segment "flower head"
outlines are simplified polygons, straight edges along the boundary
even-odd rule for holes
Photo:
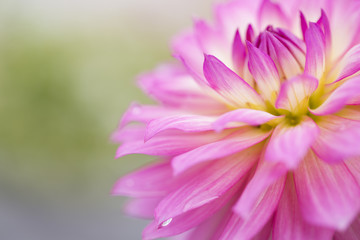
[[[360,2],[353,0],[334,0],[314,1],[302,0],[284,1],[256,0],[236,0],[215,6],[215,20],[212,25],[202,20],[195,20],[194,29],[181,34],[174,40],[172,50],[178,62],[163,65],[150,73],[140,76],[139,85],[149,95],[157,101],[157,105],[145,105],[133,104],[124,115],[113,137],[114,141],[122,143],[117,152],[117,157],[135,153],[159,156],[160,160],[153,164],[121,178],[115,185],[112,193],[135,198],[125,207],[128,213],[136,216],[154,219],[143,232],[144,239],[174,236],[183,239],[360,239],[360,106],[360,33]]]

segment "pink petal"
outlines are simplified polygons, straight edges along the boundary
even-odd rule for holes
[[[179,116],[164,117],[152,120],[148,125],[146,129],[145,137],[145,141],[147,141],[157,134],[163,131],[170,129],[177,129],[186,132],[198,132],[212,130],[213,128],[212,124],[216,119],[215,117],[211,117],[198,115],[181,115]]]
[[[216,19],[217,21],[226,32],[229,39],[233,39],[235,31],[238,29],[245,31],[249,24],[257,24],[258,20],[258,10],[262,0],[244,0],[240,1],[228,1],[224,3],[218,4],[215,9]],[[246,32],[241,32],[242,35]]]
[[[287,173],[286,167],[281,163],[274,163],[262,160],[259,164],[258,168],[256,170],[255,174],[249,182],[246,187],[239,200],[234,207],[234,211],[242,217],[244,218],[248,218],[252,210],[257,203],[257,200],[262,193],[272,184],[278,180]]]
[[[318,120],[318,125],[320,128],[320,132],[319,136],[313,145],[313,149],[316,154],[323,160],[330,163],[340,162],[351,157],[360,155],[360,122],[335,116],[327,116],[319,121]]]
[[[189,233],[186,237],[177,239],[181,240],[210,239],[214,239],[214,236],[219,227],[223,222],[224,216],[225,218],[229,211],[231,211],[230,207],[232,200],[230,200],[228,204],[216,213],[211,217],[197,226],[192,230],[188,231]]]
[[[346,167],[344,163],[334,164],[330,165],[318,159],[314,153],[310,152],[304,160],[294,172],[294,180],[300,208],[303,216],[306,221],[312,224],[336,229],[341,231],[346,229],[354,219],[360,209],[360,190],[358,185],[351,174]]]
[[[144,154],[158,156],[173,156],[187,152],[193,149],[209,143],[214,142],[226,136],[226,133],[217,134],[213,132],[191,133],[185,133],[178,130],[168,130],[168,131],[157,134],[157,136],[152,138],[144,143],[144,136],[140,139],[133,141],[127,141],[122,144],[117,150],[116,155],[117,158],[130,154]]]
[[[112,134],[111,139],[113,142],[117,143],[121,143],[129,141],[131,142],[136,141],[140,141],[143,139],[145,130],[145,126],[143,125],[134,125],[130,126],[126,126],[121,128],[116,129],[114,133]]]
[[[259,49],[254,46],[249,42],[247,42],[247,45],[249,53],[249,69],[255,80],[259,88],[260,93],[265,99],[270,101],[275,102],[276,97],[279,92],[280,86],[280,81],[278,72],[274,63],[272,59],[266,54]]]
[[[348,106],[344,108],[343,109],[336,113],[336,115],[340,117],[349,119],[357,121],[360,121],[360,111],[359,106]]]
[[[301,28],[303,36],[303,39],[305,39],[305,34],[308,28],[308,24],[306,19],[303,13],[303,12],[300,11],[300,16]]]
[[[255,33],[253,28],[251,24],[249,24],[246,32],[246,40],[250,42],[254,42],[255,40]]]
[[[222,232],[224,233],[218,239],[224,240],[233,239],[251,239],[257,235],[268,222],[268,221],[272,216],[277,207],[279,201],[285,184],[285,177],[283,177],[267,188],[256,200],[256,204],[246,218],[242,218],[237,215],[236,212],[231,215],[227,222],[225,229]]]
[[[316,115],[326,115],[330,114],[335,113],[340,110],[346,105],[351,104],[360,104],[360,76],[358,76],[350,79],[343,83],[342,85],[335,89],[322,105],[315,109],[311,110],[312,113]]]
[[[258,129],[245,128],[229,136],[224,139],[205,145],[183,154],[175,157],[172,161],[172,165],[174,170],[174,174],[178,174],[193,166],[198,164],[204,162],[217,159],[223,157],[239,152],[256,144],[262,141],[269,136],[270,132],[265,132]],[[226,149],[226,151],[223,150]]]
[[[276,39],[277,39],[289,50],[292,55],[293,58],[295,59],[301,70],[298,73],[297,67],[290,69],[290,71],[286,69],[286,71],[289,71],[288,75],[291,76],[297,72],[297,74],[302,73],[305,66],[306,57],[305,52],[306,54],[306,47],[305,43],[288,30],[284,29],[276,29],[276,34],[274,35]]]
[[[236,72],[240,75],[244,74],[243,73],[243,70],[246,58],[246,49],[241,39],[241,37],[238,29],[235,34],[235,35],[232,48],[232,58],[234,65],[235,72]]]
[[[345,161],[345,163],[348,169],[351,173],[355,179],[358,183],[360,186],[360,159],[357,155],[357,157],[354,157]]]
[[[326,58],[329,58],[331,47],[331,33],[330,24],[327,16],[324,10],[322,8],[321,12],[321,16],[317,22],[317,23],[322,29],[324,34],[325,44],[326,54]]]
[[[255,110],[251,109],[238,109],[234,110],[224,114],[217,119],[213,124],[214,129],[219,132],[223,130],[227,125],[229,123],[237,122],[244,123],[254,126],[260,125],[265,123],[273,119],[277,118],[277,116],[271,114],[264,111]]]
[[[273,216],[265,225],[252,239],[253,240],[272,240],[272,237],[271,237],[273,229]]]
[[[282,84],[278,98],[275,105],[277,109],[278,108],[285,109],[295,114],[299,113],[302,114],[307,111],[308,103],[311,95],[316,89],[318,85],[318,81],[316,78],[303,74],[305,75],[300,75],[292,78],[286,81]]]
[[[126,204],[124,210],[126,214],[135,217],[141,218],[152,219],[154,214],[154,211],[156,207],[161,200],[161,198],[135,198],[137,199],[132,199],[128,202]]]
[[[259,156],[258,148],[246,150],[238,154],[222,159],[220,159],[207,166],[204,170],[188,182],[183,184],[180,188],[168,195],[161,201],[156,210],[156,219],[161,223],[167,219],[172,218],[194,209],[200,207],[217,199],[223,195],[245,176]]]
[[[335,82],[341,81],[342,80],[360,71],[360,63],[359,65],[360,59],[360,45],[356,45],[349,50],[343,58],[340,63],[341,68],[342,68],[338,78],[337,78]]]
[[[303,72],[300,65],[299,65],[298,61],[287,46],[283,43],[271,33],[269,32],[264,32],[263,35],[265,36],[267,43],[267,52],[271,58],[274,62],[279,73],[281,77],[287,79],[299,74]]]
[[[329,15],[330,25],[333,33],[332,38],[332,49],[334,57],[338,57],[344,54],[348,50],[355,45],[359,43],[360,37],[359,31],[360,27],[358,23],[360,20],[360,16],[359,12],[360,2],[355,0],[355,1],[349,0],[351,1],[332,1],[334,4],[334,12],[331,17]]]
[[[303,60],[298,58],[299,57],[296,51],[294,50],[298,49],[302,54],[301,55],[306,53],[306,44],[300,39],[290,31],[285,29],[278,28],[276,29],[277,33],[281,38],[277,38],[285,44],[297,59],[301,65],[305,64],[305,56]]]
[[[275,162],[281,162],[285,164],[289,169],[295,169],[306,154],[317,137],[320,131],[319,128],[313,120],[309,117],[305,117],[299,124],[294,126],[290,126],[284,123],[277,126],[274,131],[265,152],[265,160]]]
[[[200,86],[205,86],[206,82],[203,76],[202,68],[204,57],[198,42],[193,32],[185,32],[180,34],[173,39],[172,44],[173,55],[177,58],[182,61],[184,65],[189,71],[193,76]]]
[[[303,218],[300,211],[296,193],[295,188],[292,177],[288,177],[282,197],[279,203],[275,217],[274,223],[273,240],[304,240],[302,239],[311,240],[328,240],[332,239],[334,231],[329,229],[312,225],[306,222]]]
[[[112,195],[123,195],[133,197],[149,198],[150,197],[162,196],[168,192],[171,185],[172,173],[171,165],[167,162],[159,162],[143,168],[124,176],[117,181],[114,186],[112,190]]]
[[[199,86],[194,79],[184,68],[174,64],[168,64],[166,65],[162,65],[150,73],[142,74],[139,78],[138,84],[139,84],[143,91],[159,102],[168,107],[179,108],[201,112],[218,113],[225,110],[226,106],[216,99],[211,97],[205,89]]]
[[[305,72],[317,78],[317,79],[321,79],[322,76],[325,70],[325,37],[318,24],[314,23],[310,23],[308,28],[305,34],[305,40],[307,49],[306,54]]]
[[[143,239],[145,240],[171,236],[179,234],[188,230],[198,225],[207,219],[211,217],[230,200],[241,185],[243,181],[238,181],[237,185],[227,191],[224,195],[210,201],[206,204],[185,212],[179,215],[171,217],[161,222],[158,218],[151,223],[147,226],[143,233]]]
[[[342,232],[339,232],[335,233],[334,238],[334,240],[359,240],[360,238],[360,216],[358,216],[353,222],[349,228]]]
[[[133,103],[123,115],[123,116],[119,124],[119,128],[123,127],[129,123],[132,122],[139,122],[146,123],[153,119],[157,118],[177,114],[181,112],[178,109],[165,107],[161,106],[151,105],[142,105],[135,103]]]
[[[274,3],[273,1],[267,0],[263,0],[259,10],[258,16],[260,24],[260,28],[262,29],[270,25],[271,25],[283,28],[287,28],[291,27],[292,22],[291,21],[283,11],[281,7],[281,4]]]
[[[227,67],[219,60],[215,57],[210,55],[206,55],[204,65],[204,74],[207,80],[211,87],[221,95],[230,103],[235,106],[241,107],[254,108],[264,108],[264,104],[261,98],[251,86],[242,79],[235,73]]]
[[[195,19],[194,24],[194,33],[201,49],[204,54],[211,54],[222,60],[221,61],[225,64],[233,68],[233,64],[231,54],[232,54],[230,46],[232,42],[227,40],[225,35],[224,30],[217,25],[211,26],[204,21],[199,19]]]

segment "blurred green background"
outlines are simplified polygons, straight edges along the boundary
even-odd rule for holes
[[[116,145],[110,143],[109,138],[122,114],[131,101],[148,102],[147,98],[136,88],[134,78],[139,73],[151,69],[162,61],[171,60],[168,43],[172,35],[190,24],[192,15],[209,16],[211,7],[210,0],[193,1],[189,0],[157,0],[153,1],[139,0],[65,0],[61,1],[43,0],[1,0],[0,5],[0,115],[0,240],[57,240],[140,239],[142,229],[147,222],[123,216],[121,207],[125,199],[110,196],[109,192],[118,177],[142,165],[152,159],[140,155],[114,160]]]

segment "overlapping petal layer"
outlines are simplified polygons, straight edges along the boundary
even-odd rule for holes
[[[179,62],[160,66],[155,71],[139,76],[139,86],[156,101],[156,105],[133,104],[125,114],[112,138],[120,144],[116,157],[134,153],[160,156],[159,162],[122,177],[115,185],[112,194],[134,197],[126,206],[126,212],[135,216],[154,219],[143,232],[143,239],[153,239],[172,236],[176,239],[189,240],[274,239],[278,240],[301,239],[360,239],[360,105],[360,59],[359,55],[360,33],[360,2],[355,0],[294,0],[288,1],[272,0],[235,0],[215,6],[215,21],[211,23],[198,19],[194,20],[194,29],[181,34],[175,38],[172,45],[173,54]]]

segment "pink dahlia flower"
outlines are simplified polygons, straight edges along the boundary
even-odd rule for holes
[[[139,86],[159,103],[150,106],[133,104],[125,114],[112,139],[121,144],[117,152],[117,157],[135,153],[159,156],[159,160],[153,164],[121,178],[113,187],[113,194],[133,197],[126,207],[127,214],[153,219],[143,232],[143,239],[151,239],[173,236],[179,239],[268,239],[301,240],[344,239],[349,240],[360,239],[360,44],[360,1],[350,0],[289,0],[285,1],[255,0],[237,0],[215,6],[215,19],[213,23],[195,19],[194,29],[181,34],[173,40],[172,51],[178,62],[163,65],[150,73],[140,76]]]

